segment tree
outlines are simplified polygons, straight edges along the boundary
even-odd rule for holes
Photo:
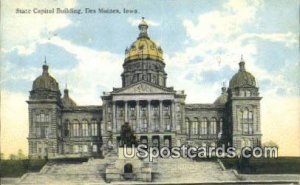
[[[278,144],[271,140],[263,143],[263,147],[277,147],[278,149]]]
[[[0,160],[4,159],[4,153],[0,153]]]
[[[27,158],[26,157],[23,153],[22,149],[19,149],[18,151],[17,158],[20,160]]]
[[[17,156],[14,154],[10,154],[9,157],[10,160],[17,160]]]

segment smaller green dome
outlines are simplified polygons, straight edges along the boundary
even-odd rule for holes
[[[256,87],[256,84],[255,77],[250,73],[245,70],[245,63],[242,58],[240,64],[239,62],[240,67],[239,71],[232,77],[229,84],[229,88],[234,89],[232,88],[243,87]]]
[[[65,107],[75,107],[76,105],[75,101],[73,100],[69,97],[69,93],[68,89],[65,89],[64,92],[64,97],[62,98],[62,102]]]
[[[223,105],[227,103],[228,99],[228,95],[226,91],[226,87],[222,87],[222,94],[215,100],[214,104],[221,105]]]
[[[49,75],[48,71],[48,67],[47,65],[43,65],[43,71],[42,75],[41,75],[35,79],[33,83],[32,90],[44,90],[59,91],[59,86],[55,79],[51,76]]]

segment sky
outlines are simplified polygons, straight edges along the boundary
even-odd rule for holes
[[[250,72],[255,76],[262,96],[261,105],[261,119],[263,138],[263,142],[274,141],[279,145],[279,155],[284,156],[300,156],[300,141],[299,46],[298,36],[299,32],[299,5],[297,0],[218,0],[212,1],[208,0],[166,1],[155,0],[149,1],[129,0],[103,1],[49,0],[2,0],[1,5],[1,138],[1,151],[7,156],[11,153],[16,153],[19,148],[28,153],[27,139],[28,133],[28,109],[27,102],[33,80],[41,74],[41,68],[46,58],[50,73],[59,82],[61,92],[67,84],[71,97],[80,105],[101,105],[101,96],[104,91],[111,91],[113,87],[120,87],[122,67],[125,55],[125,50],[137,37],[139,32],[137,26],[143,16],[149,25],[148,33],[152,40],[162,47],[168,75],[167,85],[179,90],[185,90],[187,103],[212,103],[220,94],[223,81],[228,86],[230,79],[238,70],[238,64],[242,54],[246,64],[246,70]],[[15,9],[39,9],[65,8],[81,9],[83,14],[41,14],[37,13],[23,14],[17,14]],[[84,13],[85,8],[94,9],[120,9],[121,14],[88,14]],[[128,10],[137,10],[137,13],[122,13],[124,8]]]

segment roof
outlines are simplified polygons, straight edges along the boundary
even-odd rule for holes
[[[62,102],[65,108],[66,107],[72,107],[76,106],[75,100],[74,102],[69,96],[68,89],[65,89],[64,92],[64,97],[62,98]]]
[[[41,75],[35,79],[33,83],[32,90],[44,90],[59,91],[59,86],[55,79],[51,76],[50,75],[48,71],[48,67],[47,65],[43,65],[43,71],[42,75]]]
[[[240,63],[239,62],[240,67],[239,71],[232,77],[229,84],[229,88],[234,89],[232,88],[243,87],[255,87],[256,85],[255,77],[249,72],[248,73],[245,69],[245,63],[242,59]]]
[[[159,61],[163,62],[163,52],[161,48],[162,47],[157,46],[155,42],[150,39],[147,32],[148,26],[144,19],[143,18],[141,22],[139,25],[140,34],[136,41],[133,42],[130,47],[126,49],[125,54],[126,54],[125,61],[125,62],[140,59],[150,59]]]

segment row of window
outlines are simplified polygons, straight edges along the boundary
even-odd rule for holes
[[[48,138],[50,134],[50,129],[46,126],[38,126],[40,127],[36,127],[36,132],[35,132],[37,137],[42,138]]]
[[[242,118],[241,122],[242,126],[242,130],[243,134],[253,134],[254,125],[253,120],[253,113],[251,110],[250,112],[248,108],[247,108],[242,111]]]
[[[73,145],[73,153],[87,153],[89,152],[89,148],[88,145]],[[97,152],[98,148],[97,145],[92,145],[92,152]]]
[[[245,121],[252,121],[253,119],[253,112],[248,110],[247,108],[243,110],[242,113],[242,119]]]
[[[208,124],[208,120],[205,118],[200,122],[197,120],[194,121],[190,123],[187,119],[186,122],[186,132],[187,134],[196,135],[200,134],[202,135],[213,134],[211,135],[217,134],[217,121],[214,117]],[[221,133],[222,131],[223,123],[223,119],[220,119],[219,124],[219,129]]]
[[[141,124],[140,127],[141,131],[146,132],[151,129],[154,131],[159,131],[160,129],[160,119],[152,119],[152,122],[150,124],[152,128],[149,128],[148,118],[144,118],[141,120]],[[166,118],[163,120],[164,130],[166,131],[170,131],[171,129],[171,122],[170,118]],[[129,120],[129,124],[134,131],[137,131],[138,127],[136,120]],[[112,130],[112,127],[111,122],[108,122],[107,126],[107,130],[110,131]],[[124,124],[120,121],[119,120],[117,127],[118,132],[121,128],[121,125]]]
[[[90,149],[92,152],[97,152],[98,150],[98,146],[95,144],[93,144],[89,150],[89,148],[88,145],[73,145],[72,149],[68,148],[70,147],[66,147],[66,151],[64,152],[69,153],[88,153]],[[47,147],[39,145],[38,144],[37,142],[32,142],[31,149],[32,153],[47,153]],[[71,149],[72,151],[70,151]]]
[[[94,120],[92,120],[90,124],[85,120],[81,121],[83,122],[81,123],[77,120],[75,120],[71,123],[67,121],[65,124],[65,136],[71,136],[76,137],[81,136],[85,137],[90,136],[97,136],[99,135],[98,126],[97,122]]]
[[[39,122],[50,122],[51,120],[51,118],[49,114],[42,113],[40,114],[36,114],[34,117],[34,121]]]

